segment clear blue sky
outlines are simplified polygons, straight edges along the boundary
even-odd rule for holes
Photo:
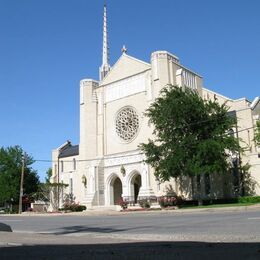
[[[98,79],[98,69],[101,63],[103,0],[0,0],[0,126],[0,146],[20,145],[36,159],[51,159],[51,150],[69,139],[76,145],[79,141],[79,81],[83,78],[91,78]],[[202,0],[188,0],[184,1],[174,0],[108,0],[108,16],[111,65],[119,58],[123,43],[128,47],[128,54],[149,62],[151,52],[158,50],[167,50],[180,58],[181,63],[195,71],[204,77],[204,86],[232,98],[246,97],[251,100],[260,93],[260,0],[220,0],[216,1]],[[34,167],[42,178],[50,164],[46,163],[34,163]]]

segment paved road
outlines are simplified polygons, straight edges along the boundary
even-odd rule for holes
[[[198,241],[251,242],[255,241],[260,242],[260,210],[251,209],[246,211],[224,212],[196,212],[192,213],[162,212],[155,212],[136,214],[137,213],[118,214],[106,216],[102,215],[93,216],[89,215],[81,216],[70,215],[52,216],[0,216],[0,222],[11,226],[13,232],[32,233],[40,233],[70,236],[82,236],[90,234],[96,236],[125,239],[153,241]]]
[[[96,215],[90,214],[78,216],[73,215],[23,216],[0,216],[0,223],[10,226],[14,232],[0,232],[0,260],[24,259],[28,260],[53,259],[147,259],[183,259],[187,260],[206,259],[260,259],[260,209],[250,209],[250,210],[206,212],[163,212],[141,213],[111,213],[107,216],[98,214]]]

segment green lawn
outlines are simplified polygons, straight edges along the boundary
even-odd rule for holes
[[[251,203],[253,202],[249,203],[250,202],[246,203],[237,203],[221,204],[215,204],[200,206],[185,205],[180,208],[183,209],[189,209],[206,208],[214,208],[229,207],[246,206],[254,205],[256,204],[260,204],[258,203]]]

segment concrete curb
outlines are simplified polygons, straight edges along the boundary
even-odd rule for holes
[[[222,207],[217,208],[207,208],[189,209],[179,209],[175,211],[182,212],[220,212],[237,211],[246,211],[252,209],[260,209],[260,203],[259,205],[241,206]]]
[[[176,213],[177,214],[189,213],[218,212],[234,212],[239,211],[256,210],[260,210],[260,204],[254,204],[256,205],[244,206],[221,207],[217,208],[200,208],[184,209],[166,210],[166,209],[151,211],[153,210],[147,211],[122,211],[122,212],[111,210],[103,210],[105,211],[97,210],[93,210],[93,209],[82,212],[59,213],[41,213],[25,212],[21,214],[0,214],[0,216],[9,216],[7,217],[21,216],[25,217],[30,216],[49,217],[54,216],[52,217],[59,216],[105,216],[103,215],[110,216],[116,215],[139,214],[172,214]]]

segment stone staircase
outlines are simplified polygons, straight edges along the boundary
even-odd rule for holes
[[[119,211],[121,210],[121,206],[117,205],[112,205],[110,206],[91,206],[87,207],[87,210],[102,211]]]
[[[86,208],[92,207],[93,203],[95,199],[95,192],[93,193],[88,193],[85,197],[83,203],[88,207]]]

